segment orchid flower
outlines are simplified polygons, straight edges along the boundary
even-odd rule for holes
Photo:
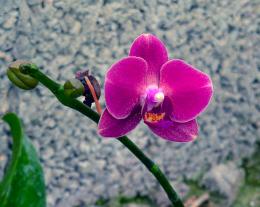
[[[102,114],[98,127],[100,135],[104,137],[112,137],[117,138],[126,134],[135,128],[143,118],[144,123],[150,128],[152,132],[160,137],[171,141],[180,142],[188,142],[194,140],[198,134],[198,127],[196,119],[205,109],[208,105],[213,93],[213,87],[211,79],[208,75],[179,59],[175,59],[169,60],[167,51],[165,45],[155,36],[151,34],[141,34],[133,43],[129,52],[129,56],[120,60],[111,66],[106,75],[105,82],[105,94],[106,108]]]

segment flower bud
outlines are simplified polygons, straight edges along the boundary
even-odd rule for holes
[[[85,78],[86,76],[89,80],[94,89],[95,93],[97,97],[97,99],[99,99],[101,95],[101,88],[99,83],[95,77],[91,75],[89,75],[89,71],[87,70],[85,71],[79,71],[76,73],[76,77],[84,86],[84,93],[85,99],[83,103],[89,106],[94,102],[94,99],[92,95],[89,87],[86,82]]]
[[[71,79],[67,81],[66,81],[64,85],[64,89],[66,94],[74,98],[76,98],[83,95],[84,93],[84,85],[77,79]]]
[[[26,90],[30,90],[34,88],[38,85],[38,80],[37,80],[34,78],[21,72],[20,70],[20,66],[23,64],[29,64],[29,62],[20,60],[17,60],[9,65],[9,67],[7,71],[7,75],[9,79],[13,84],[22,89]]]
[[[27,74],[26,75],[38,70],[39,70],[38,66],[33,63],[29,62],[25,62],[25,61],[21,63],[19,67],[20,72],[22,72],[23,74]]]

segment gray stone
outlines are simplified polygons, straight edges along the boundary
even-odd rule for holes
[[[14,45],[13,51],[13,55],[18,59],[30,59],[34,57],[36,50],[31,44],[28,36],[22,35],[20,35],[16,40],[15,47]]]
[[[230,162],[226,164],[222,164],[214,166],[211,170],[204,175],[200,183],[210,191],[224,197],[227,201],[228,202],[225,202],[227,206],[231,205],[234,200],[241,185],[243,184],[244,180],[245,173],[244,173],[243,169],[237,167],[234,162]]]
[[[10,12],[8,15],[8,19],[7,17],[5,21],[3,24],[3,28],[6,29],[10,29],[14,27],[16,22],[17,22],[17,20],[18,12],[16,11],[12,11],[14,12]]]
[[[45,0],[27,0],[27,3],[30,5],[35,5],[40,4],[44,1],[47,1]]]

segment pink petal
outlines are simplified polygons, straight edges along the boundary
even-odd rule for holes
[[[135,128],[138,124],[142,118],[141,113],[141,108],[139,107],[135,109],[131,115],[124,119],[116,119],[109,113],[107,109],[105,109],[100,119],[98,126],[98,131],[101,136],[106,137],[112,137],[117,138],[126,134]]]
[[[145,113],[143,113],[144,121],[153,132],[159,136],[163,138],[171,141],[180,142],[188,142],[193,140],[197,137],[198,133],[198,127],[195,119],[185,123],[180,123],[172,121],[169,116],[171,114],[172,110],[172,104],[170,99],[166,96],[162,105],[155,108],[148,112],[149,113],[153,113],[155,116],[156,114],[160,117],[161,114],[165,114],[162,120],[157,121],[146,120]]]
[[[184,123],[172,122],[174,121],[168,120],[163,120],[159,122],[151,124],[152,123],[146,123],[151,130],[157,135],[162,138],[170,141],[179,142],[187,142],[192,141],[197,137],[198,133],[198,126],[196,120],[192,120],[188,122]]]
[[[108,110],[115,118],[122,119],[126,118],[131,112],[136,105],[139,104],[141,95],[145,94],[146,82],[146,77],[145,77],[147,69],[147,65],[146,61],[141,58],[137,57],[128,57],[119,61],[113,65],[111,67],[107,73],[105,81],[105,95],[106,105]]]
[[[179,122],[186,122],[196,118],[208,105],[213,93],[213,87],[212,82],[209,76],[190,65],[181,60],[171,60],[166,63],[162,66],[161,72],[160,87],[164,91],[165,95],[171,99],[172,105],[172,109],[171,120]]]
[[[165,45],[155,36],[151,34],[143,34],[136,38],[131,47],[129,55],[131,56],[135,56],[140,57],[147,61],[148,65],[148,69],[147,78],[148,84],[154,84],[158,85],[159,81],[160,71],[162,65],[167,61],[168,61],[168,54]]]

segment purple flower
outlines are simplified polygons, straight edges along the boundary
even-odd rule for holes
[[[141,34],[133,43],[131,47],[129,56],[112,65],[106,75],[105,84],[105,98],[107,107],[102,114],[98,127],[100,135],[104,137],[119,137],[124,135],[135,128],[142,119],[147,126],[157,135],[167,140],[179,142],[186,142],[194,140],[198,134],[198,126],[195,118],[203,112],[209,103],[213,93],[213,87],[212,82],[209,76],[181,60],[177,59],[169,60],[166,48],[162,42],[156,37],[150,34]]]

